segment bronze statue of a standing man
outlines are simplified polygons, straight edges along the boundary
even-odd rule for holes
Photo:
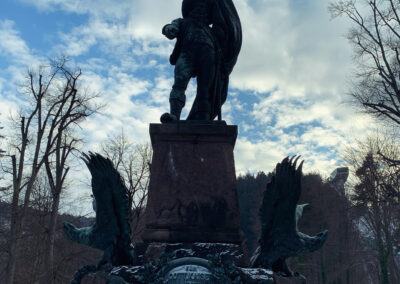
[[[175,65],[174,82],[170,96],[170,113],[163,114],[160,119],[163,124],[180,120],[180,115],[186,99],[185,92],[191,77],[197,77],[197,91],[195,100],[187,120],[213,120],[217,115],[221,120],[221,107],[227,96],[229,77],[237,60],[242,41],[241,23],[232,0],[182,0],[182,17],[163,27],[162,32],[169,39],[177,39],[175,47],[170,57],[170,64]]]

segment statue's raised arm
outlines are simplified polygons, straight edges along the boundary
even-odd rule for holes
[[[191,77],[197,77],[197,88],[196,97],[187,120],[214,120],[218,115],[221,120],[221,107],[227,98],[229,77],[237,60],[240,51],[242,40],[242,33],[240,20],[232,0],[182,0],[182,17],[165,26],[162,31],[165,36],[170,39],[176,39],[176,44],[170,58],[170,64],[175,65],[174,82],[170,96],[170,112],[161,115],[161,122],[166,123],[180,120],[181,111],[185,104],[186,98],[185,92]]]

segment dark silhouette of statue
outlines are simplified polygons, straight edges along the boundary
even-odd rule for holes
[[[103,258],[95,265],[89,265],[82,268],[75,273],[74,278],[70,283],[80,283],[80,281],[87,273],[98,271],[107,264],[112,266],[127,265],[133,264],[133,248],[130,237],[131,233],[128,216],[129,216],[129,209],[128,192],[120,175],[114,167],[111,161],[98,154],[89,153],[89,155],[83,154],[83,158],[92,176],[93,207],[96,213],[95,223],[91,227],[77,228],[70,223],[64,222],[63,231],[71,241],[104,251]]]
[[[170,64],[175,65],[174,82],[170,96],[170,113],[165,113],[160,117],[163,123],[176,121],[180,119],[181,111],[185,104],[186,99],[185,92],[191,77],[197,77],[197,91],[195,100],[187,120],[213,120],[217,115],[221,120],[221,107],[227,97],[229,77],[237,60],[242,41],[242,33],[240,20],[232,0],[182,0],[182,17],[163,27],[162,32],[168,39],[177,39],[175,47],[170,57]]]
[[[326,230],[313,237],[309,236],[298,231],[297,224],[298,219],[301,217],[303,209],[307,204],[303,205],[297,205],[301,192],[302,163],[296,168],[297,159],[291,158],[285,158],[282,162],[277,164],[274,174],[271,181],[267,186],[260,211],[260,219],[262,226],[262,234],[259,243],[260,244],[251,260],[252,266],[266,268],[282,274],[285,276],[294,276],[293,272],[289,269],[286,263],[286,258],[297,256],[320,249],[326,240],[328,232]]]

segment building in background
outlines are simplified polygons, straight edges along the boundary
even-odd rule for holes
[[[338,167],[333,171],[328,179],[329,184],[341,195],[344,196],[345,194],[345,188],[344,186],[348,178],[349,174],[349,168],[347,167]]]

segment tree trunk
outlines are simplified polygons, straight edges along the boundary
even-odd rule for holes
[[[48,236],[46,246],[44,265],[45,271],[46,269],[46,274],[42,282],[43,284],[52,283],[54,282],[54,246],[57,223],[58,212],[60,199],[60,194],[56,194],[54,197],[51,212],[49,223],[48,232]]]
[[[11,207],[11,220],[9,238],[9,245],[8,243],[9,248],[8,253],[9,253],[9,257],[7,265],[7,272],[6,283],[11,284],[14,282],[14,278],[17,255],[17,251],[19,239],[20,226],[21,224],[20,219],[21,217],[19,213],[19,194],[20,190],[21,180],[19,176],[17,176],[16,156],[11,156],[13,171],[13,195]]]
[[[386,255],[385,256],[385,251],[382,249],[380,249],[379,252],[379,260],[381,276],[381,284],[389,284],[389,280],[388,265],[388,259]]]
[[[14,209],[12,215],[16,215],[12,217],[11,224],[9,240],[9,257],[7,267],[7,274],[6,283],[9,284],[13,284],[14,280],[15,269],[17,256],[18,239],[17,235],[19,235],[18,232],[18,226],[19,222],[18,217],[18,212],[14,213]]]

